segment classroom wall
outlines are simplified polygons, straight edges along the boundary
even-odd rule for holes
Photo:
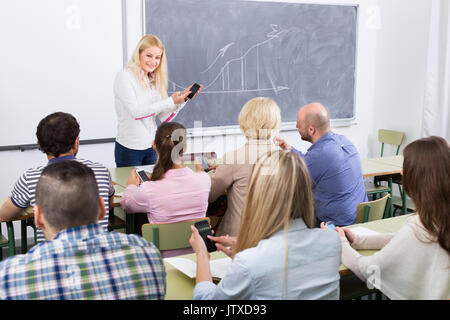
[[[357,147],[362,158],[379,155],[379,144],[377,140],[377,131],[380,127],[404,131],[409,142],[420,137],[421,122],[428,37],[430,6],[430,0],[326,0],[326,4],[359,4],[359,16],[356,89],[356,100],[355,121],[348,127],[334,128],[334,131],[346,135]],[[46,163],[45,155],[37,149],[23,152],[17,151],[0,152],[0,173],[2,180],[0,187],[0,197],[7,197],[15,181],[25,169]],[[188,143],[188,152],[215,151],[219,157],[243,144],[246,140],[240,135],[224,135],[218,136],[190,139]],[[142,0],[127,0],[127,49],[129,57],[142,34]],[[114,167],[114,144],[81,145],[78,156],[103,163],[106,167]],[[294,129],[281,134],[287,141],[299,149],[305,150],[309,145],[299,139],[298,132]],[[36,13],[23,11],[23,15],[31,15]],[[16,224],[16,235],[19,235],[19,224]],[[302,0],[303,3],[317,3],[319,2]],[[40,81],[46,81],[44,73]],[[11,77],[22,77],[12,73]],[[377,11],[380,15],[380,19],[377,18]],[[42,8],[43,12],[49,8]],[[110,112],[114,112],[113,105]]]

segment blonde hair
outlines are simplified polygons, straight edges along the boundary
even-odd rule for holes
[[[167,98],[168,79],[167,72],[167,64],[166,60],[164,47],[162,43],[159,38],[154,35],[145,35],[138,43],[133,53],[131,58],[126,67],[131,70],[143,88],[149,88],[150,86],[149,80],[143,72],[140,62],[140,54],[145,50],[151,47],[157,47],[162,50],[161,58],[159,66],[153,71],[155,89],[159,92],[162,98]]]
[[[278,134],[281,123],[281,118],[280,109],[276,103],[276,102],[269,98],[263,97],[257,97],[248,101],[243,107],[239,114],[238,121],[241,129],[247,138],[258,139],[268,139],[273,135]]]
[[[277,150],[268,153],[260,158],[255,165],[249,185],[248,193],[242,215],[239,234],[232,256],[246,249],[254,247],[262,240],[269,237],[283,228],[287,229],[290,220],[302,218],[308,227],[312,228],[314,224],[314,215],[313,198],[309,174],[305,163],[296,153]]]
[[[239,234],[232,254],[233,260],[236,254],[246,249],[256,247],[258,243],[284,228],[285,249],[283,283],[281,296],[284,300],[287,280],[288,256],[288,228],[290,220],[302,218],[308,228],[314,227],[314,211],[312,190],[308,170],[303,160],[296,153],[279,150],[268,153],[260,158],[255,165],[251,178],[245,205],[242,215]]]

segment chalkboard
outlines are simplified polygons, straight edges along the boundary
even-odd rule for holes
[[[203,91],[180,112],[176,119],[187,127],[194,128],[194,121],[202,121],[202,128],[238,125],[238,115],[245,102],[256,96],[270,97],[280,105],[283,122],[295,122],[298,108],[312,102],[320,102],[328,108],[331,119],[354,119],[357,18],[357,5],[330,5],[244,1],[198,0],[145,0],[145,34],[156,34],[165,45],[169,74],[169,93],[182,90],[193,82],[201,83],[204,87]]]

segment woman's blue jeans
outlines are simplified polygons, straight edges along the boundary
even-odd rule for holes
[[[154,148],[149,148],[145,150],[135,150],[127,148],[123,146],[117,142],[115,142],[115,162],[117,167],[124,167],[133,166],[148,165],[155,164],[157,160],[157,153],[152,149]]]

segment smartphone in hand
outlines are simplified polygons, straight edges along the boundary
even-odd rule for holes
[[[191,88],[190,90],[191,92],[187,97],[188,99],[192,99],[197,92],[200,88],[200,85],[196,83],[194,83]]]
[[[200,235],[204,241],[208,252],[218,251],[213,241],[208,238],[207,235],[212,235],[211,231],[210,226],[207,220],[202,220],[195,223],[194,222],[194,226],[198,229]]]
[[[209,172],[211,170],[210,166],[207,161],[204,155],[201,156],[202,166],[205,172]]]
[[[150,180],[146,173],[143,169],[136,169],[136,172],[140,178],[142,182],[145,182]]]

